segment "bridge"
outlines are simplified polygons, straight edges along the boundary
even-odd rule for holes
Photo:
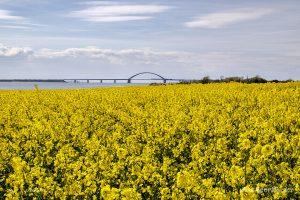
[[[84,82],[88,83],[93,82],[97,82],[102,83],[105,81],[109,81],[115,83],[117,83],[119,81],[124,81],[128,83],[132,83],[133,80],[144,81],[162,81],[163,83],[172,82],[191,81],[190,79],[180,79],[166,78],[156,73],[150,72],[142,72],[140,73],[134,74],[134,75],[128,78],[99,78],[93,79],[85,78],[87,79],[81,78],[76,78],[56,79],[0,79],[0,82],[73,82],[75,83]],[[144,74],[153,75],[157,78],[136,78],[139,76]]]

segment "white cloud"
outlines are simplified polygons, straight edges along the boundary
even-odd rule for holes
[[[191,21],[185,23],[185,26],[191,28],[208,28],[212,29],[225,27],[225,26],[237,23],[244,21],[246,21],[258,19],[275,11],[271,9],[252,9],[254,10],[247,9],[243,9],[245,10],[241,10],[229,12],[222,12],[209,14],[204,16],[198,17]]]
[[[110,1],[87,1],[85,2],[80,2],[77,4],[84,5],[94,5],[92,6],[99,5],[118,5],[119,3],[120,2]]]
[[[62,62],[66,62],[70,61],[74,62],[81,61],[88,61],[104,63],[116,65],[122,65],[126,66],[133,64],[157,66],[168,65],[177,65],[189,67],[190,66],[204,66],[207,71],[212,67],[224,67],[232,65],[241,67],[245,63],[252,63],[260,61],[260,62],[264,62],[263,60],[259,60],[257,56],[250,56],[243,53],[231,52],[214,52],[196,53],[180,51],[163,51],[152,49],[143,48],[141,49],[124,49],[118,50],[108,49],[104,49],[96,47],[74,48],[69,48],[60,50],[50,49],[40,49],[33,52],[30,48],[12,47],[0,46],[0,56],[13,57],[19,55],[30,57],[32,61],[36,60],[45,61],[53,61],[58,60]],[[277,59],[281,56],[277,55],[276,57],[270,56],[261,59]],[[289,59],[293,60],[295,56],[288,56]],[[286,57],[286,55],[282,55],[281,58]]]
[[[27,57],[32,54],[33,54],[33,52],[30,48],[24,47],[12,47],[6,46],[0,43],[0,58],[6,58]]]
[[[26,26],[12,25],[0,25],[0,28],[3,29],[30,29],[30,28]]]
[[[87,47],[85,48],[70,48],[62,50],[42,49],[36,52],[35,55],[36,58],[44,58],[48,59],[61,58],[68,58],[66,57],[73,58],[85,57],[90,58],[103,58],[105,57],[114,55],[114,53],[112,50],[108,49],[101,49],[94,47]]]
[[[128,49],[117,51],[109,49],[102,49],[95,47],[88,47],[84,48],[70,48],[62,50],[58,50],[44,49],[38,51],[33,55],[37,59],[48,59],[46,60],[53,59],[51,60],[59,59],[74,60],[81,59],[85,59],[109,63],[111,64],[124,65],[131,63],[147,64],[151,64],[155,65],[155,61],[156,62],[161,59],[162,55],[160,55],[164,53],[160,53],[144,49]]]
[[[107,16],[105,17],[93,17],[92,19],[88,19],[87,21],[100,22],[121,22],[128,21],[145,20],[153,18],[149,16]]]
[[[192,63],[198,59],[198,54],[189,53],[185,52],[167,51],[160,51],[149,49],[124,49],[119,51],[108,49],[102,49],[95,47],[88,47],[84,48],[71,48],[60,50],[42,49],[34,53],[34,57],[38,59],[46,59],[69,58],[74,59],[78,58],[82,58],[103,60],[111,63],[112,64],[121,64],[136,63],[145,64],[158,65],[162,62]]]
[[[273,54],[268,55],[254,54],[253,55],[246,52],[223,51],[215,52],[210,51],[206,52],[198,53],[180,51],[164,51],[144,48],[138,49],[125,49],[117,50],[94,47],[76,48],[69,48],[60,50],[52,49],[38,49],[34,51],[29,48],[15,47],[8,47],[0,44],[0,62],[10,63],[0,67],[9,72],[8,67],[13,66],[17,67],[21,66],[25,69],[34,69],[31,72],[43,77],[56,77],[57,73],[64,77],[81,77],[110,76],[115,73],[120,73],[124,76],[132,74],[141,71],[151,71],[167,75],[171,77],[195,77],[203,75],[209,75],[217,77],[222,75],[227,76],[240,75],[244,76],[249,75],[249,76],[259,74],[265,76],[271,76],[280,74],[281,77],[299,77],[299,68],[297,67],[299,62],[299,55]],[[28,72],[29,76],[33,74]]]
[[[151,14],[161,13],[166,11],[171,8],[170,7],[162,5],[109,5],[105,6],[92,6],[82,10],[72,12],[67,16],[81,19],[85,21],[98,22],[117,22],[128,21],[145,20],[150,19],[152,18]]]
[[[23,20],[24,18],[24,17],[13,15],[12,15],[10,11],[6,10],[0,10],[0,20]]]
[[[31,56],[35,59],[47,59],[68,58],[75,59],[79,58],[96,59],[117,60],[115,59],[124,60],[143,60],[152,59],[156,57],[165,57],[169,59],[172,58],[176,59],[188,55],[192,55],[191,53],[177,52],[159,51],[148,49],[123,49],[121,50],[103,49],[95,47],[75,48],[69,48],[61,50],[48,49],[46,48],[33,51],[31,48],[25,47],[14,47],[6,46],[0,43],[0,56],[5,57],[13,57],[21,54]]]
[[[27,20],[26,18],[21,16],[13,15],[11,11],[5,10],[1,10],[0,8],[0,28],[3,29],[21,29],[25,30],[27,29],[31,29],[30,24],[31,23],[26,22]]]

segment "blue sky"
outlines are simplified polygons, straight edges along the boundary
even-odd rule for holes
[[[207,75],[216,78],[223,76],[249,76],[260,75],[270,79],[300,79],[300,0],[254,0],[250,1],[238,0],[175,0],[171,1],[161,0],[148,1],[144,0],[89,1],[75,0],[70,1],[56,0],[0,0],[0,78],[100,78],[104,77],[121,78],[143,71],[155,72],[169,78],[200,78]]]

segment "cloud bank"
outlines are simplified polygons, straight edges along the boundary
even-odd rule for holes
[[[204,28],[213,29],[220,28],[237,23],[239,23],[245,21],[255,20],[263,17],[274,12],[274,10],[270,9],[245,9],[243,10],[234,11],[228,12],[222,12],[214,13],[195,18],[194,20],[185,23],[184,25],[189,28]]]
[[[4,72],[9,74],[1,74],[0,77],[4,78],[11,74],[11,78],[16,78],[15,76],[42,78],[66,78],[79,77],[84,78],[88,77],[92,78],[96,78],[100,76],[113,76],[122,77],[142,71],[151,71],[172,77],[183,78],[198,78],[208,74],[213,77],[238,75],[241,76],[248,76],[261,75],[266,77],[281,78],[276,76],[280,73],[281,77],[299,79],[300,69],[298,65],[300,57],[298,54],[294,55],[279,54],[273,55],[250,54],[246,52],[207,52],[197,53],[177,51],[164,51],[152,49],[124,49],[120,50],[104,49],[96,47],[74,48],[70,48],[58,50],[54,49],[41,49],[33,50],[29,48],[17,47],[9,47],[0,44],[0,63],[7,63],[0,66]],[[19,73],[13,76],[13,72]]]
[[[9,58],[24,57],[28,57],[34,54],[31,48],[23,47],[9,47],[2,44],[0,44],[0,59],[3,58]]]

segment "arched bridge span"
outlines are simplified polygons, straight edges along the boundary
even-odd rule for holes
[[[142,73],[138,73],[128,78],[128,83],[131,83],[131,79],[132,80],[136,77],[140,75],[147,74],[149,74],[154,75],[158,77],[162,80],[163,80],[163,81],[165,84],[167,79],[160,75],[156,73],[150,72],[140,72]]]
[[[156,73],[150,72],[142,72],[140,73],[134,74],[134,75],[128,78],[77,78],[57,79],[0,79],[0,82],[69,82],[73,81],[75,83],[83,82],[90,83],[90,81],[95,82],[100,81],[98,82],[102,83],[105,81],[113,81],[113,83],[117,83],[117,81],[126,81],[130,84],[132,80],[143,80],[147,81],[156,80],[162,80],[165,84],[167,81],[184,82],[182,81],[189,82],[193,80],[191,79],[182,79],[166,78]],[[142,78],[136,78],[138,75],[149,74],[156,76],[158,78],[146,78],[148,79]]]

